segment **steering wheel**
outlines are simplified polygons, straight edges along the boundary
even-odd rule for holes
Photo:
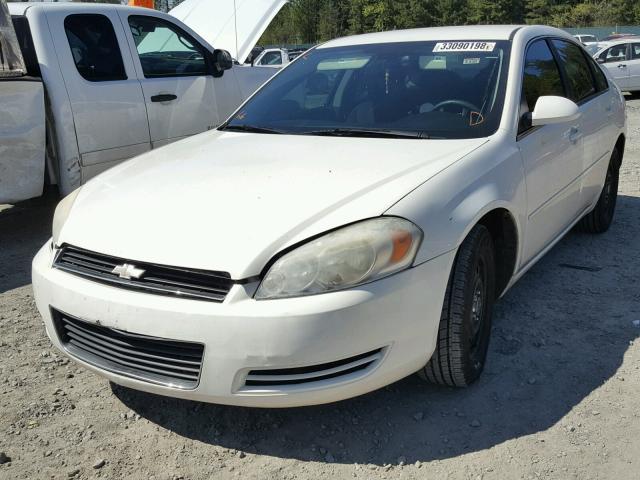
[[[446,106],[451,105],[456,105],[462,107],[462,114],[464,115],[466,111],[474,111],[478,112],[481,110],[477,106],[467,101],[458,99],[450,99],[438,103],[438,104],[433,107],[434,110],[440,109]]]

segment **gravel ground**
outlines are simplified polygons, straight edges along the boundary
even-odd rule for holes
[[[487,367],[481,380],[471,388],[458,390],[426,386],[413,376],[366,396],[326,406],[271,411],[220,406],[163,398],[118,387],[78,367],[51,348],[34,305],[30,280],[30,260],[47,238],[56,197],[50,196],[0,211],[0,479],[70,478],[197,479],[437,478],[442,479],[640,479],[640,175],[640,99],[628,100],[630,135],[621,174],[619,204],[614,225],[604,236],[570,233],[500,301],[495,311],[494,328]]]

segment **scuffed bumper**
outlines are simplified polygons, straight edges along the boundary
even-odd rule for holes
[[[427,362],[435,347],[438,324],[447,280],[454,256],[452,252],[396,275],[355,289],[307,297],[256,302],[251,296],[257,285],[235,285],[223,303],[181,299],[136,292],[89,281],[51,267],[54,252],[47,243],[33,260],[33,285],[36,302],[52,343],[68,355],[54,327],[51,307],[88,322],[137,334],[205,344],[199,385],[189,390],[154,384],[107,371],[70,355],[74,360],[114,382],[131,388],[168,396],[215,403],[260,407],[287,407],[327,403],[359,395],[377,389],[413,373]],[[373,351],[381,348],[380,358],[364,370],[315,381],[265,387],[246,386],[245,381],[250,370],[295,368],[324,364]]]

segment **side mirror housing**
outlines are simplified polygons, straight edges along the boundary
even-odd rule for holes
[[[597,63],[602,64],[603,64],[607,61],[603,58],[599,57],[596,59]]]
[[[578,105],[572,101],[564,97],[554,96],[540,96],[537,101],[534,110],[531,115],[531,122],[532,126],[537,126],[562,123],[574,121],[580,117],[580,113]]]
[[[215,49],[211,57],[211,61],[213,68],[213,73],[214,77],[219,77],[223,75],[224,71],[232,68],[233,64],[233,60],[230,53],[228,51],[220,49]]]

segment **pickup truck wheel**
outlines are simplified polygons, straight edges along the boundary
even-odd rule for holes
[[[614,149],[611,158],[607,172],[603,188],[597,203],[593,210],[583,217],[578,224],[578,229],[583,232],[596,234],[606,232],[609,228],[613,220],[617,199],[617,195],[619,179],[619,175],[620,155],[617,149]]]
[[[479,377],[483,369],[487,353],[491,328],[492,309],[495,298],[495,264],[493,240],[487,228],[482,225],[476,225],[459,248],[448,282],[438,332],[438,337],[435,352],[425,367],[418,372],[421,377],[433,383],[455,387],[468,386]]]

